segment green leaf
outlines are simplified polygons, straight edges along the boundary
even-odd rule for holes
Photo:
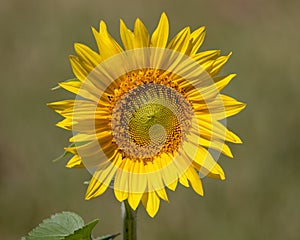
[[[84,222],[82,218],[78,215],[74,213],[68,212],[63,212],[51,216],[50,218],[46,219],[29,233],[29,235],[21,239],[26,240],[61,240],[65,239],[66,236],[68,236],[84,226]]]
[[[120,233],[116,234],[115,234],[103,236],[95,239],[93,240],[112,240],[116,237],[120,235]]]
[[[64,240],[91,240],[91,233],[96,224],[100,221],[99,220],[95,220],[93,221],[81,228],[77,230],[72,234],[64,238]]]
[[[22,238],[21,240],[92,240],[92,231],[97,223],[100,221],[97,219],[85,225],[83,219],[78,215],[74,213],[70,212],[63,212],[51,216],[50,218],[46,219],[29,233],[28,236]],[[97,240],[111,240],[120,234],[113,234],[94,239]]]
[[[51,161],[56,162],[57,162],[64,159],[66,157],[70,155],[72,155],[72,153],[67,151],[64,151],[64,153],[55,159]],[[75,143],[71,143],[68,147],[68,148],[76,146],[76,144]]]
[[[62,160],[66,157],[70,155],[72,155],[72,153],[65,151],[64,152],[64,153],[51,161],[56,162],[57,162]]]
[[[62,154],[53,160],[51,161],[56,162],[57,162],[62,160],[71,155],[74,155],[71,152],[65,151],[64,150],[63,154]],[[72,143],[67,147],[69,148],[77,146],[80,146],[85,144],[89,142],[90,141],[85,141],[81,142]]]

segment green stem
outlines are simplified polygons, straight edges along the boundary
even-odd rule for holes
[[[133,210],[130,206],[127,200],[125,200],[122,204],[123,231],[123,240],[135,240],[137,239],[136,222],[136,211]]]

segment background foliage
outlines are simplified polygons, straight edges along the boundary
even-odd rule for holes
[[[113,36],[118,39],[119,18],[123,18],[131,27],[135,18],[140,17],[152,32],[162,11],[166,11],[170,19],[172,36],[184,26],[190,25],[193,29],[201,25],[207,25],[207,37],[202,49],[222,49],[224,54],[233,51],[233,56],[225,68],[226,73],[235,72],[239,74],[225,91],[229,94],[249,104],[241,114],[229,120],[229,127],[239,134],[245,142],[242,146],[233,146],[233,152],[236,158],[232,160],[222,156],[220,160],[228,178],[224,182],[208,179],[204,179],[205,197],[199,197],[190,189],[179,188],[176,193],[170,193],[170,204],[163,203],[155,219],[150,219],[141,207],[139,215],[138,235],[141,240],[166,239],[258,239],[300,239],[299,226],[300,219],[299,160],[299,100],[299,55],[300,51],[299,16],[300,1],[258,0],[247,1],[237,0],[220,1],[178,0],[131,0],[115,1],[93,0],[87,1],[69,0],[37,1],[4,0],[0,2],[0,64],[1,80],[0,97],[1,107],[0,130],[0,225],[1,239],[18,239],[53,213],[64,210],[78,212],[87,222],[100,217],[100,224],[95,227],[95,236],[121,231],[120,205],[114,198],[112,191],[108,191],[103,197],[86,202],[84,196],[86,187],[82,183],[90,177],[87,171],[65,169],[63,163],[53,164],[51,160],[60,155],[70,133],[53,126],[61,118],[45,106],[47,102],[67,98],[66,92],[51,92],[50,88],[59,81],[73,77],[67,55],[74,53],[72,42],[83,42],[96,48],[89,26],[98,26],[99,19],[105,19]]]

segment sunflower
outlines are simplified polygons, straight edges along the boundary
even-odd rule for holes
[[[116,42],[108,32],[106,24],[101,20],[99,31],[92,29],[99,51],[94,51],[84,44],[75,43],[76,56],[70,56],[71,65],[76,78],[59,83],[59,87],[75,94],[75,99],[50,103],[49,106],[65,118],[56,126],[73,131],[73,136],[70,140],[71,145],[65,148],[66,155],[72,155],[66,166],[70,168],[87,168],[92,175],[86,194],[86,199],[94,198],[104,193],[108,187],[113,187],[116,198],[121,202],[127,200],[132,209],[136,209],[141,201],[150,216],[156,216],[161,199],[169,202],[166,189],[175,190],[179,183],[187,187],[191,186],[197,194],[203,195],[202,178],[206,176],[223,180],[226,176],[217,161],[220,153],[233,158],[228,142],[241,143],[240,138],[226,128],[226,117],[238,114],[246,105],[220,92],[236,75],[217,76],[231,54],[222,57],[219,50],[198,51],[205,37],[205,27],[201,27],[191,32],[189,27],[184,28],[169,42],[169,25],[167,15],[163,13],[156,29],[151,36],[140,19],[136,19],[133,32],[120,20],[120,34],[123,46]]]

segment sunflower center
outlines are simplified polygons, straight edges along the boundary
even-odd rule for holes
[[[114,104],[112,111],[112,118],[111,123],[113,136],[116,143],[125,156],[136,159],[146,160],[150,160],[162,153],[168,153],[173,154],[178,150],[185,135],[188,131],[191,125],[191,117],[193,113],[192,109],[189,103],[182,94],[166,84],[162,84],[151,81],[147,83],[144,79],[143,82],[127,91],[117,91],[123,93]],[[123,88],[125,83],[123,81]]]
[[[179,124],[176,117],[172,111],[165,106],[158,104],[146,104],[137,109],[133,114],[129,121],[129,130],[130,136],[135,143],[140,146],[146,146],[150,144],[155,146],[159,146],[163,144],[167,140],[168,142],[173,132],[176,131],[176,127],[180,125]]]

